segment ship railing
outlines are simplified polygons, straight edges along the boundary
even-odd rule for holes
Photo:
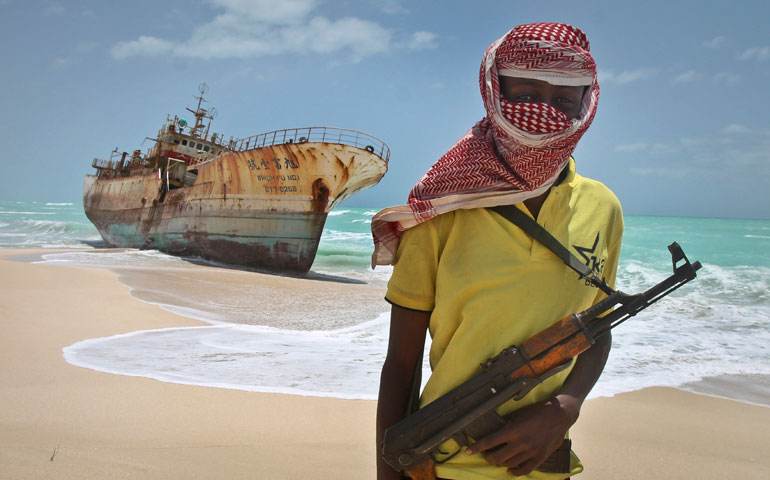
[[[92,167],[99,170],[118,170],[121,161],[113,159],[109,160],[94,158],[92,162]],[[133,159],[129,157],[125,161],[125,165],[120,169],[131,168],[153,168],[153,164],[145,158],[141,158],[141,157]]]
[[[92,167],[98,169],[107,169],[111,170],[115,169],[117,164],[115,161],[96,158],[94,158],[92,163]]]
[[[333,127],[306,127],[300,128],[279,130],[263,133],[240,139],[232,140],[227,147],[235,151],[241,151],[283,144],[313,142],[336,143],[364,149],[380,157],[388,163],[390,154],[389,147],[381,140],[371,135],[358,131]]]

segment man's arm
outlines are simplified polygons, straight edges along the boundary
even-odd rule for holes
[[[382,370],[377,408],[376,447],[377,455],[377,480],[399,480],[403,477],[383,461],[380,454],[380,446],[385,430],[405,416],[417,367],[421,362],[431,312],[414,311],[393,305],[391,313],[390,333],[387,354]]]
[[[507,423],[503,428],[479,440],[466,450],[470,453],[487,452],[486,459],[490,463],[508,468],[513,475],[524,475],[535,469],[554,451],[559,447],[568,429],[577,421],[583,402],[603,371],[611,346],[611,334],[601,335],[590,348],[577,357],[576,363],[559,392],[552,398],[514,411],[506,417]]]

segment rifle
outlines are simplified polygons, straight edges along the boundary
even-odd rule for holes
[[[630,295],[614,290],[604,300],[581,312],[567,316],[529,339],[520,346],[511,345],[481,365],[482,371],[464,383],[385,430],[381,455],[390,466],[416,480],[435,480],[435,464],[444,462],[478,439],[501,428],[506,422],[495,410],[510,399],[520,400],[535,386],[570,365],[573,358],[590,347],[596,338],[612,329],[693,279],[701,265],[698,261],[691,264],[678,244],[674,242],[668,248],[672,257],[673,275],[642,293]],[[454,453],[441,451],[440,446],[451,439],[459,446]],[[616,307],[604,317],[598,316]]]

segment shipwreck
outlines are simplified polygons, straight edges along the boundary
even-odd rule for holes
[[[109,159],[93,159],[94,174],[86,176],[83,188],[83,201],[86,214],[109,246],[159,250],[174,255],[198,257],[228,264],[275,272],[303,275],[312,267],[328,212],[346,198],[376,184],[386,174],[390,152],[387,145],[376,137],[353,130],[331,127],[309,127],[278,130],[236,139],[209,132],[216,113],[214,108],[204,109],[206,86],[202,83],[196,109],[186,108],[195,118],[189,124],[184,117],[169,116],[146,153],[113,151]]]

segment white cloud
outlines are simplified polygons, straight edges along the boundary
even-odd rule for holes
[[[144,35],[135,40],[121,42],[112,47],[112,56],[118,60],[134,56],[154,56],[167,55],[179,57],[204,59],[245,58],[292,53],[332,54],[339,52],[348,52],[353,61],[358,61],[368,56],[387,52],[398,47],[417,49],[435,47],[435,35],[429,32],[417,32],[405,43],[394,43],[391,31],[375,22],[353,17],[332,19],[312,14],[320,2],[316,0],[284,0],[278,3],[271,0],[208,0],[211,5],[224,11],[208,22],[197,27],[188,40],[174,41],[153,36]]]
[[[754,132],[754,130],[746,126],[738,124],[730,124],[723,128],[722,131],[723,134],[749,134]]]
[[[635,152],[644,151],[648,149],[648,144],[643,142],[638,143],[633,143],[629,144],[619,145],[615,147],[615,151],[628,153]]]
[[[703,43],[704,46],[710,48],[715,48],[713,49],[719,48],[727,44],[727,38],[723,36],[718,36],[716,37]]]
[[[715,74],[712,78],[713,83],[717,85],[724,86],[730,86],[730,87],[739,85],[741,83],[742,77],[738,74],[730,72],[722,72]]]
[[[158,56],[170,53],[174,47],[172,43],[168,41],[154,37],[148,36],[141,36],[139,39],[127,42],[120,42],[113,47],[111,51],[113,57],[119,59],[124,59],[133,56]]]
[[[414,33],[406,44],[406,47],[411,50],[420,50],[433,49],[438,46],[436,40],[438,36],[431,32],[423,31],[419,31]]]
[[[400,0],[372,0],[372,1],[378,9],[384,13],[389,14],[399,14],[406,13],[409,11],[402,5]]]
[[[738,56],[738,60],[755,60],[759,62],[770,60],[770,46],[763,46],[761,47],[756,47],[748,48]]]
[[[675,167],[671,165],[660,165],[662,166],[652,167],[648,166],[646,167],[634,166],[629,169],[629,173],[635,176],[660,177],[668,179],[676,178],[679,179],[684,179],[692,176],[688,168],[684,167]]]
[[[68,57],[60,57],[53,60],[53,67],[58,69],[62,68],[66,68],[76,63],[76,60],[72,58]]]
[[[645,159],[644,164],[633,163],[630,167],[635,175],[657,175],[669,177],[679,172],[687,172],[688,177],[717,178],[729,172],[730,181],[749,181],[770,176],[770,129],[755,128],[738,124],[729,124],[719,130],[692,137],[684,137],[665,143],[652,144],[644,142],[632,143],[615,147],[615,151],[633,154],[643,154]],[[640,157],[631,155],[632,160]]]
[[[636,143],[624,144],[615,147],[615,152],[626,153],[634,153],[643,152],[650,155],[666,155],[675,153],[681,149],[681,146],[671,143],[653,143],[640,142]]]
[[[611,70],[600,70],[598,74],[599,84],[606,84],[623,85],[648,79],[656,75],[659,69],[654,68],[644,68],[646,69],[628,70],[617,73]]]
[[[282,0],[278,2],[271,0],[208,0],[208,3],[225,9],[225,13],[216,18],[230,16],[243,20],[280,25],[301,24],[305,19],[318,4],[318,0]]]
[[[691,83],[699,80],[704,76],[698,72],[694,70],[689,70],[674,77],[672,83],[676,84],[685,83]]]

